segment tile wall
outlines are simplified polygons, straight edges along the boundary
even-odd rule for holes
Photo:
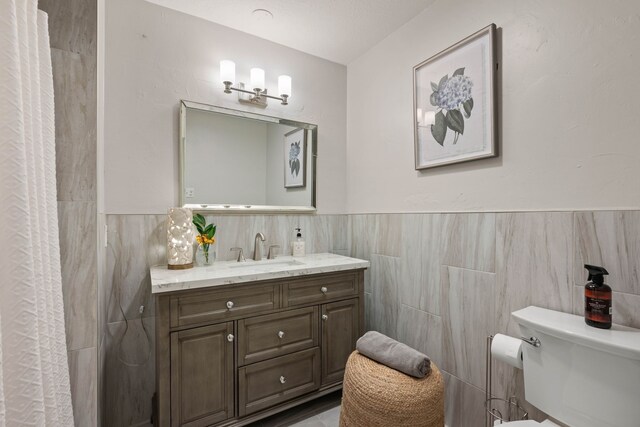
[[[268,244],[278,244],[287,249],[294,236],[294,227],[301,225],[309,252],[333,252],[371,260],[365,279],[366,328],[379,330],[428,354],[443,369],[447,388],[447,424],[451,427],[471,427],[483,425],[485,337],[496,332],[517,335],[517,328],[510,317],[510,312],[533,304],[562,311],[582,313],[582,286],[587,278],[581,266],[586,262],[605,265],[612,274],[608,281],[616,291],[614,297],[615,321],[640,328],[640,211],[604,211],[600,212],[556,212],[284,216],[220,216],[207,218],[218,225],[217,259],[234,259],[230,247],[241,246],[250,257],[255,232],[264,232]],[[108,215],[107,287],[103,290],[107,323],[106,338],[104,426],[146,425],[150,416],[154,379],[154,310],[147,267],[165,262],[164,241],[164,215]],[[523,395],[521,371],[496,365],[494,381],[495,396]],[[527,406],[536,420],[545,415]]]
[[[57,192],[63,292],[65,309],[65,319],[72,399],[76,426],[95,426],[97,422],[98,357],[97,352],[97,268],[96,223],[96,70],[97,0],[39,0],[38,8],[48,13],[55,100],[56,154]]]
[[[381,331],[428,354],[445,371],[447,426],[471,427],[484,425],[485,336],[499,332],[517,336],[518,330],[509,313],[533,305],[582,315],[582,294],[586,276],[583,263],[603,264],[611,274],[607,281],[614,289],[614,322],[640,328],[640,211],[599,211],[595,212],[539,212],[503,213],[349,215],[351,255],[370,260],[372,264],[366,290],[367,328]],[[523,372],[495,363],[494,368],[494,394],[499,397],[514,396],[523,399]],[[541,420],[546,416],[524,402],[534,419]]]

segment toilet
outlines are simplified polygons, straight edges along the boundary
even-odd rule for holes
[[[615,325],[609,330],[596,329],[585,324],[583,317],[531,306],[511,314],[519,326],[522,337],[539,339],[539,347],[523,341],[523,363],[525,398],[528,402],[557,420],[571,427],[640,427],[640,329]],[[533,421],[504,422],[501,426],[518,427],[530,427],[557,426],[548,420],[541,423]]]

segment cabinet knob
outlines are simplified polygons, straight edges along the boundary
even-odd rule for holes
[[[328,320],[328,315],[324,314],[322,316],[322,320],[324,321]]]
[[[229,334],[227,335],[227,339],[229,342],[233,342],[235,337],[234,336],[233,334]]]
[[[326,294],[328,292],[328,288],[324,286],[323,285],[320,289],[320,291],[324,294]]]
[[[283,331],[279,331],[278,334],[277,334],[280,339],[284,338],[285,334],[285,332]]]
[[[234,306],[234,305],[233,301],[228,301],[226,304],[226,305],[228,309],[232,309]]]
[[[286,382],[286,378],[284,376],[280,376],[280,380],[279,378],[281,384],[285,384]]]

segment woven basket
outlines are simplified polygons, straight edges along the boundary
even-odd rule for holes
[[[342,406],[340,416],[340,427],[367,427],[382,426],[386,427],[407,426],[440,427],[444,426],[444,382],[440,372],[435,364],[431,363],[431,373],[426,377],[419,379],[409,376],[374,361],[354,351],[348,359],[344,376]]]

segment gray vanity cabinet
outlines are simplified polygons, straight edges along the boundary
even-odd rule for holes
[[[318,346],[318,306],[313,306],[271,314],[238,320],[238,364],[242,366],[305,349]]]
[[[316,347],[310,349],[243,367],[239,371],[239,416],[242,417],[271,407],[275,405],[306,394],[318,390],[320,386],[320,350]]]
[[[205,426],[229,419],[234,416],[234,370],[233,321],[219,324],[180,331],[171,333],[171,398],[172,426]]]
[[[324,385],[338,382],[342,382],[346,363],[349,356],[354,349],[356,342],[360,335],[359,300],[355,299],[351,299],[322,305],[322,384]]]
[[[337,390],[341,388],[346,360],[355,347],[356,340],[363,333],[364,269],[360,269],[246,283],[160,293],[156,297],[156,390],[154,420],[155,426],[224,427],[244,425]]]

